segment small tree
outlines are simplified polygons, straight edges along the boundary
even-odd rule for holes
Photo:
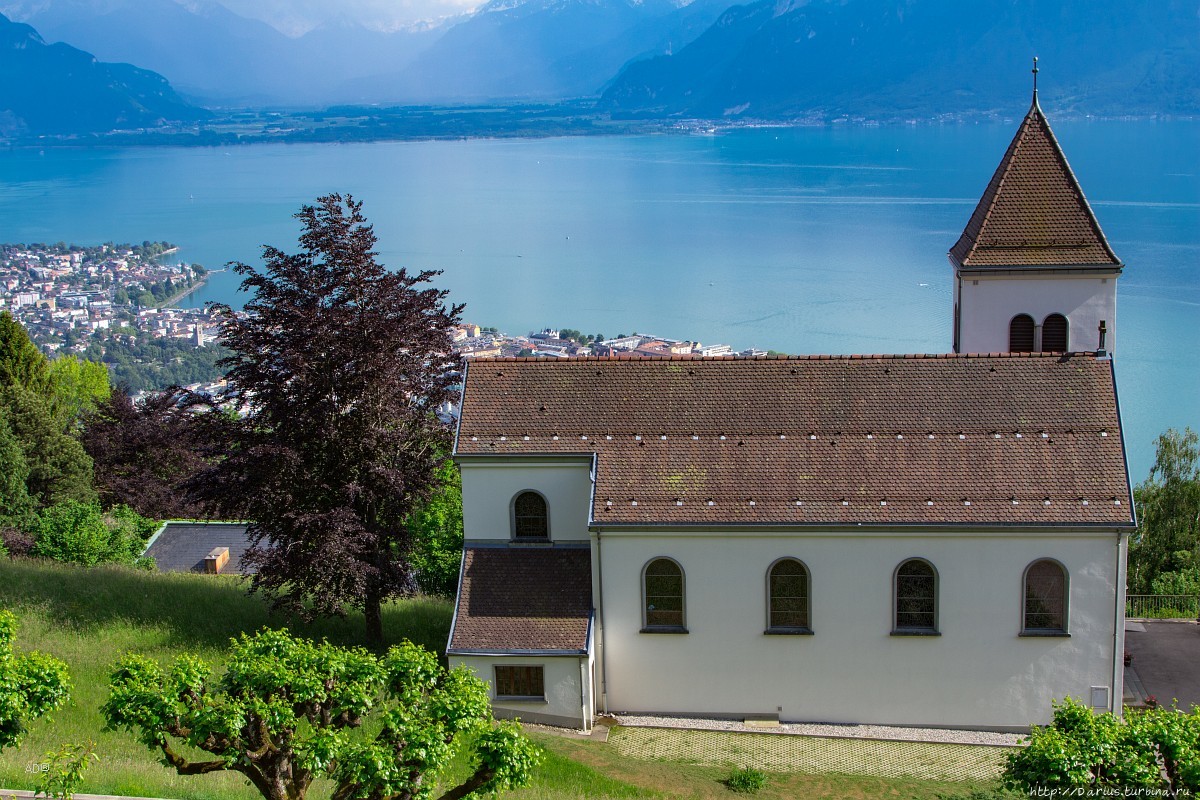
[[[103,503],[125,503],[140,514],[157,519],[202,518],[204,509],[188,496],[183,484],[211,466],[221,452],[220,442],[210,439],[210,434],[219,435],[218,426],[206,424],[214,406],[207,398],[176,388],[154,393],[135,403],[126,390],[117,390],[92,413],[85,417],[81,442],[94,461],[95,484]]]
[[[464,540],[461,479],[457,466],[448,461],[439,469],[440,487],[408,520],[407,526],[414,536],[414,548],[409,558],[421,592],[430,595],[453,595],[457,586]]]
[[[1130,547],[1129,585],[1132,593],[1149,593],[1160,576],[1186,572],[1200,565],[1200,435],[1186,427],[1182,433],[1172,428],[1158,437],[1155,463],[1147,480],[1137,486],[1135,493],[1139,517],[1139,528]]]
[[[16,618],[10,611],[0,611],[0,749],[18,745],[25,734],[27,723],[59,707],[68,697],[71,689],[65,664],[50,656],[35,652],[16,655],[13,648],[17,625]]]
[[[265,246],[263,271],[239,262],[232,267],[245,277],[242,288],[253,294],[242,315],[227,314],[221,338],[234,355],[220,362],[228,368],[229,397],[243,404],[249,416],[232,423],[230,455],[196,485],[222,516],[250,520],[251,548],[243,559],[257,569],[251,586],[276,597],[276,604],[301,613],[341,614],[350,606],[364,610],[368,643],[382,646],[382,602],[415,590],[407,557],[413,543],[405,522],[438,486],[437,470],[449,451],[450,429],[436,414],[440,406],[457,398],[457,364],[448,333],[459,320],[460,306],[445,306],[446,293],[428,285],[437,272],[390,271],[375,260],[375,235],[361,213],[361,203],[333,193],[300,210],[302,252],[293,256]]]
[[[109,698],[102,709],[110,729],[128,730],[182,776],[229,770],[243,773],[267,800],[302,800],[315,777],[323,774],[335,781],[334,800],[412,800],[434,798],[441,774],[459,746],[473,746],[477,762],[469,779],[440,795],[447,800],[524,785],[540,756],[514,723],[492,724],[486,686],[463,666],[447,672],[430,652],[405,641],[380,658],[361,648],[348,649],[294,638],[285,631],[265,630],[233,641],[226,674],[215,680],[208,665],[192,655],[180,656],[168,671],[143,656],[131,655],[121,661],[112,676]],[[207,761],[190,761],[180,746],[187,745],[217,756]],[[374,736],[357,730],[370,720]]]

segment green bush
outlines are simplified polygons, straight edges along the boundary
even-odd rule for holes
[[[766,785],[767,777],[762,771],[751,767],[735,768],[726,779],[724,783],[730,790],[741,793],[756,793]]]
[[[40,557],[88,566],[104,563],[139,564],[145,543],[155,528],[154,521],[141,517],[126,506],[116,506],[105,514],[97,504],[66,500],[47,508],[41,513],[31,554]]]
[[[1200,789],[1200,708],[1188,715],[1173,708],[1156,708],[1119,718],[1109,712],[1098,714],[1077,701],[1069,698],[1056,705],[1051,726],[1033,728],[1026,746],[1007,755],[1004,777],[1005,786],[1027,792],[1039,788],[1115,788],[1166,789],[1176,792],[1194,793]]]

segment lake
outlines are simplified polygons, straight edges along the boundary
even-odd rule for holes
[[[951,348],[951,269],[946,258],[1019,123],[1006,124],[744,129],[707,136],[649,136],[179,148],[9,150],[0,152],[0,241],[78,242],[169,240],[182,246],[178,258],[215,268],[230,260],[257,261],[263,243],[294,251],[298,227],[291,215],[304,203],[333,190],[355,195],[376,228],[381,260],[392,267],[445,270],[437,283],[466,305],[465,319],[518,334],[553,325],[609,335],[637,332],[797,353],[945,352]],[[1155,436],[1166,428],[1200,424],[1200,122],[1077,122],[1055,123],[1055,131],[1114,249],[1128,266],[1119,283],[1116,368],[1133,480],[1144,480],[1153,461]],[[184,303],[239,302],[234,273],[219,273]]]

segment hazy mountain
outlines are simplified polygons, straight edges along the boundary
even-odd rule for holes
[[[451,28],[392,83],[396,97],[412,101],[443,101],[497,99],[550,99],[594,95],[630,59],[646,53],[661,53],[702,31],[721,12],[725,1],[701,0],[683,7],[673,0],[494,0]]]
[[[346,82],[364,76],[401,69],[440,33],[429,29],[382,33],[345,20],[330,22],[293,39],[264,22],[240,16],[213,0],[192,0],[185,5],[171,0],[11,0],[2,6],[39,29],[49,41],[62,41],[87,49],[103,59],[136,62],[166,75],[181,92],[209,103],[280,104],[318,105],[349,100],[340,89]]]
[[[162,75],[126,64],[101,63],[91,54],[64,44],[47,44],[33,27],[11,21],[0,13],[0,134],[70,134],[100,132],[116,129],[157,126],[165,121],[192,121],[209,116],[208,112],[189,105],[180,98]]]
[[[604,94],[600,106],[616,113],[718,117],[792,117],[814,112],[825,115],[925,116],[973,111],[1015,113],[1028,101],[1030,57],[1041,56],[1043,97],[1060,110],[1087,113],[1196,113],[1200,108],[1200,4],[1195,0],[1080,0],[977,0],[965,7],[960,0],[813,0],[809,3],[765,0],[728,9],[707,31],[677,53],[629,65]]]

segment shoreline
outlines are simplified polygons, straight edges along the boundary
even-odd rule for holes
[[[180,300],[198,290],[206,284],[208,280],[208,273],[206,272],[201,278],[191,285],[186,287],[182,290],[164,299],[159,307],[164,308],[174,307]]]

